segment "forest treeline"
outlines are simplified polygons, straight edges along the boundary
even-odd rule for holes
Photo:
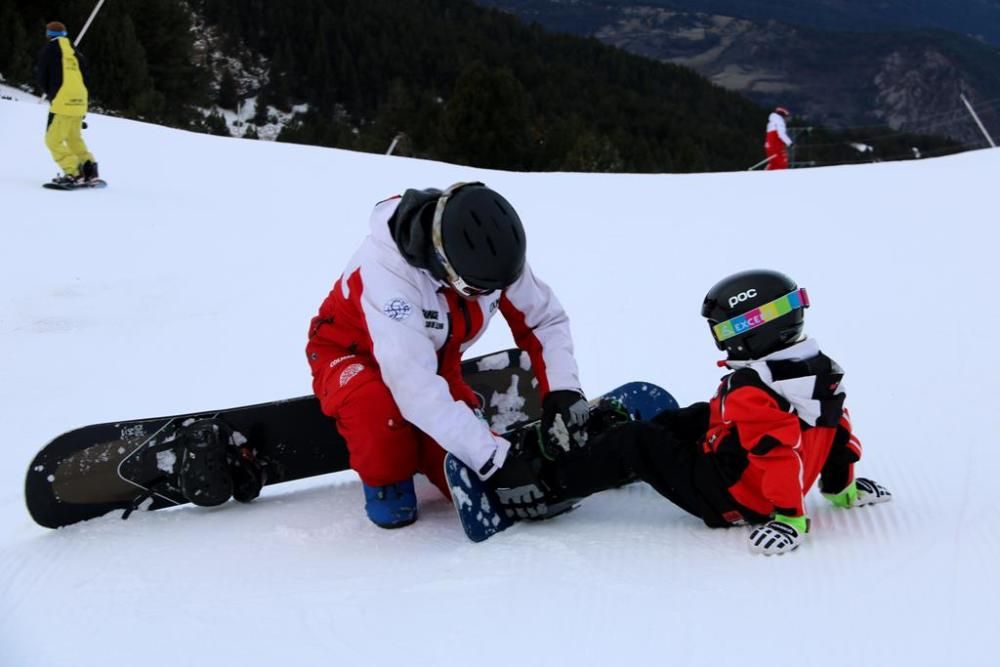
[[[403,154],[490,168],[541,171],[692,172],[743,169],[760,160],[766,111],[738,94],[722,90],[690,70],[628,54],[590,39],[549,33],[506,14],[462,0],[282,0],[108,0],[80,46],[87,60],[92,100],[101,110],[177,127],[222,133],[227,129],[213,108],[233,109],[242,99],[257,98],[257,125],[268,123],[268,109],[287,110],[302,104],[309,109],[281,131],[279,140],[383,153],[395,137]],[[0,0],[0,72],[10,84],[29,84],[47,20],[64,21],[74,37],[93,8],[94,0]],[[900,155],[919,139],[927,150],[948,150],[947,143],[928,145],[930,140],[894,135]],[[847,151],[847,160],[865,156]]]

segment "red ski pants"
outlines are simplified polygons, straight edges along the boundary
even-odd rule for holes
[[[782,148],[774,151],[769,150],[767,156],[771,158],[766,167],[765,170],[779,170],[788,169],[789,165],[788,154],[787,149]]]
[[[446,497],[450,495],[443,471],[444,449],[427,435],[405,420],[389,390],[384,383],[377,365],[371,358],[363,355],[333,354],[324,352],[310,351],[310,362],[314,378],[313,387],[324,413],[336,420],[338,431],[346,442],[349,451],[351,468],[357,472],[366,485],[380,486],[408,479],[418,472],[423,473]]]

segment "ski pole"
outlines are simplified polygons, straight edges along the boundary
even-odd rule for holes
[[[74,41],[74,47],[79,45],[97,14],[106,0],[99,0],[90,15],[80,32]]]
[[[960,94],[961,100],[965,105],[983,134],[992,148],[996,148],[996,145],[969,101],[964,94]]]
[[[776,157],[776,155],[772,155],[757,163],[749,168],[748,167],[748,171],[755,170],[760,167],[766,164]]]
[[[74,47],[78,46],[84,36],[106,0],[98,0],[98,1],[80,32],[77,36],[73,43]],[[48,97],[44,92],[39,101],[39,104],[44,103]]]

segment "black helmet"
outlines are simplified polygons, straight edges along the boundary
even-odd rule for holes
[[[454,184],[437,198],[431,230],[431,239],[435,258],[450,285],[458,292],[469,297],[508,287],[521,275],[525,263],[526,239],[519,216],[506,199],[480,182]]]
[[[800,290],[792,279],[779,272],[767,270],[749,270],[732,275],[722,280],[710,289],[703,302],[701,313],[707,319],[718,349],[726,351],[730,359],[743,360],[756,359],[789,346],[800,339],[804,326],[804,308],[810,306],[805,288]]]

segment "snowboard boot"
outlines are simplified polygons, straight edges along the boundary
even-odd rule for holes
[[[86,160],[81,166],[81,174],[83,182],[90,182],[99,179],[98,163],[90,160]]]
[[[368,517],[374,524],[387,529],[403,527],[414,523],[417,518],[417,501],[415,493],[413,479],[411,478],[395,483],[382,486],[372,486],[362,483],[366,500],[365,509]]]
[[[181,461],[178,475],[180,489],[185,498],[197,506],[215,506],[227,502],[233,494],[233,479],[227,457],[227,446],[230,440],[230,430],[219,421],[207,419],[194,422],[178,431],[177,438],[182,444],[180,450]]]

